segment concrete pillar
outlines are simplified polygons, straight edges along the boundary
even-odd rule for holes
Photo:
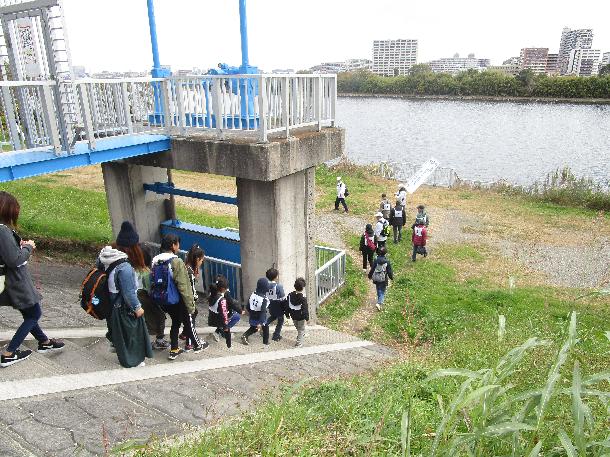
[[[240,228],[240,248],[244,294],[247,298],[255,288],[257,279],[264,276],[267,268],[276,267],[280,273],[280,281],[288,292],[292,290],[295,279],[300,276],[304,277],[307,283],[306,294],[308,298],[311,322],[316,322],[315,269],[316,265],[313,238],[314,199],[315,185],[315,169],[312,167],[272,181],[257,181],[237,177],[238,212]]]
[[[159,226],[161,222],[167,219],[165,200],[164,196],[144,191],[144,183],[167,182],[167,173],[165,169],[138,165],[132,165],[122,162],[102,163],[102,169],[106,193],[107,202],[111,220],[114,237],[118,234],[121,224],[125,219],[132,222],[142,241],[159,242],[160,238]]]

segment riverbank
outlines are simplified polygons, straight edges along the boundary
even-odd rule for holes
[[[450,95],[424,95],[402,94],[380,94],[358,93],[338,93],[338,97],[353,98],[368,98],[377,99],[381,98],[400,99],[416,101],[448,101],[471,102],[518,103],[525,104],[529,103],[546,104],[564,104],[587,105],[610,105],[610,99],[582,98],[564,98],[542,97],[523,97],[501,96],[472,96]]]

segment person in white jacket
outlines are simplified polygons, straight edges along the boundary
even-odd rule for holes
[[[377,222],[375,226],[374,232],[377,243],[377,247],[378,253],[380,248],[386,246],[387,236],[386,229],[389,225],[389,223],[383,216],[382,212],[378,212],[374,215],[377,219]]]
[[[348,213],[348,208],[345,199],[347,191],[347,188],[340,175],[337,179],[337,183],[336,187],[337,195],[335,202],[335,210],[339,210],[339,203],[344,207],[344,212]]]
[[[405,187],[401,186],[396,194],[396,199],[400,201],[401,206],[406,209],[407,197],[407,192]]]

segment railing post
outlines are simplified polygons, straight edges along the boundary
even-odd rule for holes
[[[322,115],[323,85],[322,76],[319,76],[317,83],[315,86],[315,111],[317,126],[317,130],[321,132],[322,122]]]
[[[55,116],[56,111],[52,93],[49,85],[45,84],[41,85],[42,93],[42,102],[43,114],[45,123],[51,144],[52,145],[56,155],[58,155],[61,151],[61,146],[60,133],[57,124],[57,120]],[[69,152],[69,143],[66,147],[68,154]]]
[[[289,133],[290,131],[289,100],[290,91],[289,89],[290,83],[290,79],[288,76],[283,79],[282,92],[281,91],[282,97],[282,122],[284,123],[285,131],[285,135],[287,139],[290,135]]]
[[[10,137],[13,144],[14,150],[21,150],[21,141],[19,137],[19,131],[17,126],[17,122],[15,114],[14,105],[12,95],[9,87],[3,86],[2,91],[3,102],[5,110],[6,121],[9,128]]]
[[[160,84],[161,89],[161,93],[160,95],[162,107],[162,124],[165,128],[165,132],[169,135],[171,131],[173,121],[173,117],[172,112],[170,106],[170,100],[171,80],[166,79]]]
[[[335,74],[332,79],[331,90],[331,126],[335,128],[336,122],[336,114],[337,92],[337,77]]]
[[[216,78],[212,79],[213,91],[213,100],[212,100],[214,115],[213,120],[214,120],[217,132],[219,138],[222,138],[223,132],[223,114],[221,100],[221,84],[223,83],[222,78]]]
[[[267,113],[268,109],[267,104],[267,94],[266,81],[262,74],[259,78],[259,142],[267,142]]]
[[[95,149],[95,139],[94,134],[92,117],[89,100],[87,84],[85,83],[77,84],[77,90],[80,101],[81,111],[83,121],[86,134],[90,149],[93,150]]]
[[[122,103],[123,105],[125,121],[128,134],[133,134],[133,126],[131,116],[130,103],[129,105],[128,83],[124,81],[121,85]]]
[[[186,135],[185,113],[185,109],[183,97],[183,89],[181,80],[176,80],[176,100],[178,111],[178,125],[180,128],[180,134]]]

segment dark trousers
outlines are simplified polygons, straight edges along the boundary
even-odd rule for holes
[[[284,315],[285,314],[282,313],[278,314],[271,314],[267,321],[267,326],[268,326],[277,319],[277,323],[275,329],[273,333],[273,337],[277,338],[281,336],[281,332],[284,322]]]
[[[262,327],[263,339],[263,343],[265,344],[269,344],[269,326],[267,325],[263,325]],[[248,330],[243,334],[246,338],[258,332],[258,328],[255,326],[250,326]]]
[[[42,315],[43,314],[39,303],[31,307],[19,310],[23,317],[23,323],[18,328],[16,332],[6,349],[6,352],[10,353],[14,353],[24,341],[29,332],[31,333],[38,342],[44,342],[49,340],[38,324],[38,322]]]
[[[402,226],[400,225],[398,226],[393,226],[393,233],[394,241],[395,243],[401,241],[402,237]]]
[[[425,258],[427,255],[426,247],[424,246],[415,246],[414,244],[413,249],[412,256],[412,260],[415,261],[416,260],[416,256],[418,252],[424,255]]]
[[[216,332],[220,334],[221,336],[225,338],[226,344],[228,348],[231,348],[231,328],[235,326],[240,320],[240,314],[234,313],[229,319],[227,326],[229,331],[225,331],[223,327],[217,327]]]
[[[377,253],[378,255],[381,248],[386,246],[386,241],[388,240],[378,240],[377,243]]]
[[[186,336],[188,341],[192,341],[194,346],[199,346],[202,344],[196,332],[196,330],[193,324],[192,317],[188,312],[185,305],[181,302],[175,305],[170,305],[164,308],[165,312],[169,315],[172,321],[170,331],[170,341],[172,350],[178,349],[178,337],[181,325],[185,326],[183,332]]]
[[[144,315],[149,335],[153,335],[158,339],[164,339],[165,329],[166,313],[156,304],[151,302],[149,295],[146,291],[141,289],[136,293],[144,311]]]
[[[341,204],[346,212],[348,211],[348,208],[344,198],[341,198],[337,197],[335,201],[335,210],[338,210],[339,208],[339,204]]]
[[[373,262],[374,252],[364,251],[362,253],[363,265],[363,269],[367,269],[367,262],[368,260],[368,264],[372,269]]]

